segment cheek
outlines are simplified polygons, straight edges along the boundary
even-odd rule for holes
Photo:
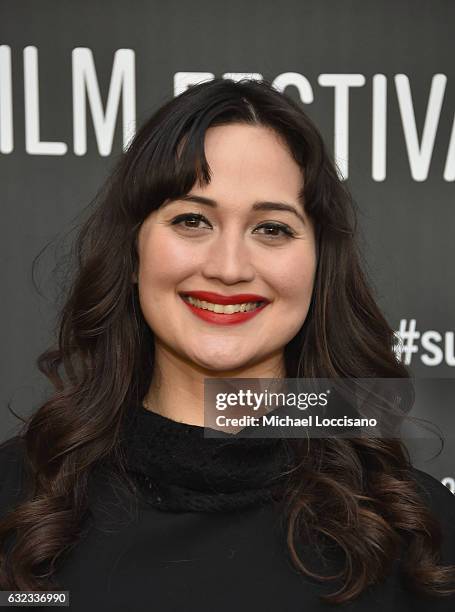
[[[194,260],[191,249],[183,241],[173,240],[168,235],[164,237],[157,232],[155,236],[151,231],[141,250],[139,271],[142,278],[147,286],[168,286],[173,285],[181,279],[185,278],[191,271]]]
[[[305,303],[310,300],[313,287],[316,264],[315,251],[311,248],[306,248],[296,252],[287,254],[283,257],[277,256],[269,260],[266,270],[265,275],[279,298],[285,300],[299,304]]]
[[[156,336],[163,339],[167,337],[172,327],[169,322],[175,314],[174,309],[176,304],[174,291],[187,276],[191,275],[193,266],[192,259],[187,247],[158,231],[149,231],[142,236],[139,248],[139,298],[142,312],[146,321]]]

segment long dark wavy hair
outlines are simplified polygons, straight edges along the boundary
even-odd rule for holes
[[[88,511],[88,481],[93,471],[101,462],[127,477],[120,441],[125,415],[145,397],[154,369],[154,337],[141,312],[136,284],[131,281],[138,265],[136,240],[141,223],[165,201],[186,195],[198,179],[203,184],[210,183],[210,171],[204,152],[204,135],[209,127],[233,123],[266,126],[281,135],[305,176],[301,197],[316,230],[318,261],[311,305],[303,326],[284,349],[287,378],[410,378],[410,373],[395,355],[396,336],[376,304],[359,247],[356,204],[341,179],[316,127],[295,100],[276,90],[268,81],[216,79],[193,86],[161,106],[139,130],[97,196],[75,242],[76,265],[57,319],[56,343],[37,358],[38,368],[54,386],[51,396],[26,421],[19,437],[23,440],[27,486],[15,507],[0,522],[0,588],[31,591],[51,588],[58,561],[74,548],[81,536],[81,526]],[[323,536],[344,552],[345,563],[337,577],[343,586],[321,599],[338,605],[354,599],[371,584],[381,582],[391,570],[392,562],[404,551],[403,570],[408,588],[423,595],[448,595],[455,582],[455,567],[438,565],[442,535],[440,526],[418,492],[408,451],[400,439],[357,438],[343,439],[290,440],[301,460],[291,476],[285,498],[287,543],[291,558],[300,572],[324,580],[336,578],[314,574],[297,553],[299,542]]]

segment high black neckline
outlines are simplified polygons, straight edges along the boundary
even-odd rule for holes
[[[215,512],[247,507],[280,499],[288,470],[292,467],[291,450],[283,438],[246,438],[231,434],[217,432],[218,438],[208,438],[204,436],[204,427],[177,421],[147,409],[140,403],[131,410],[123,431],[122,439],[126,454],[128,470],[136,481],[147,502],[162,510],[179,512],[188,511]]]

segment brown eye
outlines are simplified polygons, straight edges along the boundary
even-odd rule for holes
[[[282,237],[293,238],[294,234],[293,230],[286,225],[274,223],[265,223],[256,228],[255,232],[260,229],[264,229],[268,230],[263,233],[264,236],[272,238],[280,238]]]
[[[187,213],[185,214],[181,214],[176,217],[171,221],[171,225],[178,225],[184,229],[203,229],[199,227],[199,223],[204,222],[210,225],[210,224],[204,216],[198,213]]]

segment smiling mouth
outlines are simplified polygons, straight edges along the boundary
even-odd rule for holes
[[[181,295],[183,300],[194,307],[220,314],[232,314],[242,312],[250,312],[256,310],[266,304],[267,302],[263,301],[251,302],[247,302],[239,304],[229,304],[225,305],[217,304],[206,301],[200,300],[191,296]]]

